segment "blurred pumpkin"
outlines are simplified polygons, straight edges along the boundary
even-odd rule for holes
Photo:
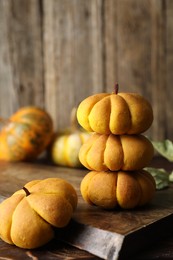
[[[16,192],[10,197],[2,202],[0,205],[0,235],[1,239],[10,244],[14,244],[19,247],[31,249],[39,247],[50,241],[54,236],[54,227],[61,228],[68,224],[77,205],[77,193],[71,184],[64,180],[59,178],[49,178],[42,180],[34,180],[26,184],[23,189]]]
[[[154,195],[156,188],[154,178],[147,171],[143,170],[138,170],[140,171],[130,172],[119,171],[115,172],[108,172],[100,171],[102,172],[93,171],[89,172],[83,179],[81,183],[81,187],[80,187],[83,198],[89,204],[98,206],[105,209],[112,209],[118,207],[118,206],[125,209],[130,209],[134,208],[138,206],[142,206],[150,202]]]
[[[0,160],[11,161],[21,161],[25,160],[34,159],[47,147],[51,140],[53,135],[53,124],[51,118],[46,111],[37,107],[31,106],[27,106],[29,107],[24,107],[20,109],[7,120],[6,120],[5,124],[0,132]]]
[[[148,101],[138,94],[134,93],[118,93],[118,85],[115,86],[115,92],[110,94],[106,93],[101,93],[90,96],[82,101],[79,105],[77,112],[78,121],[81,126],[88,131],[92,131],[101,134],[109,134],[111,133],[116,135],[131,134],[139,134],[147,130],[151,126],[153,119],[153,113],[152,108]]]
[[[50,157],[54,164],[62,166],[71,167],[82,167],[82,165],[79,160],[79,151],[81,147],[85,142],[91,135],[91,133],[87,132],[80,127],[79,126],[76,117],[76,108],[73,108],[71,114],[71,124],[70,128],[65,129],[59,132],[55,133],[53,140],[49,149],[49,151]]]
[[[123,170],[128,171],[137,170],[141,169],[149,164],[154,154],[154,150],[152,144],[145,136],[141,135],[111,135],[113,134],[107,135],[102,135],[94,133],[82,146],[79,152],[79,159],[82,164],[87,168],[91,170],[102,171],[106,171],[110,170],[112,171]]]

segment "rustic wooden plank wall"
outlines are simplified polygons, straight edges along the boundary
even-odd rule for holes
[[[0,116],[7,117],[21,106],[33,104],[46,108],[53,118],[56,130],[69,125],[70,113],[71,109],[79,103],[82,99],[91,94],[104,91],[111,92],[115,82],[119,82],[122,91],[139,92],[151,101],[153,107],[155,120],[147,134],[156,140],[168,138],[173,140],[173,122],[172,118],[173,102],[173,93],[172,89],[173,75],[172,71],[173,65],[173,1],[168,0],[52,0],[0,0]]]

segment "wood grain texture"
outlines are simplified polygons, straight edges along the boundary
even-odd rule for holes
[[[3,19],[2,23],[6,25],[3,28],[5,37],[1,37],[2,44],[4,45],[4,54],[7,58],[6,63],[2,63],[3,74],[7,79],[7,81],[3,80],[1,84],[2,84],[0,89],[4,92],[8,92],[2,95],[2,100],[7,103],[3,105],[5,110],[8,104],[13,107],[8,111],[8,116],[18,108],[25,105],[36,104],[44,108],[43,98],[44,94],[43,87],[43,76],[42,55],[41,26],[41,19],[39,11],[39,1],[27,0],[22,1],[20,0],[15,1],[11,0],[7,1],[1,1],[2,8],[1,8],[3,15],[1,19]],[[8,68],[8,71],[4,69],[5,64]],[[4,114],[2,109],[2,115],[6,117],[7,113]]]
[[[151,35],[150,26],[151,22],[150,9],[150,1],[146,0],[142,1],[133,0],[129,2],[128,0],[121,1],[117,1],[117,56],[118,78],[118,82],[122,87],[122,91],[127,91],[138,92],[150,98],[149,92],[151,85],[151,73],[150,68],[151,56],[150,49],[151,45],[150,40]]]
[[[67,127],[70,121],[70,112],[73,107],[78,105],[81,100],[94,93],[103,92],[112,92],[114,84],[118,81],[120,86],[120,91],[137,92],[145,96],[152,104],[154,112],[154,122],[147,134],[155,140],[161,140],[166,138],[173,139],[172,103],[173,99],[172,84],[173,76],[172,72],[173,58],[172,44],[173,34],[173,5],[171,0],[146,0],[142,1],[134,0],[63,0],[0,0],[0,7],[0,114],[4,117],[11,115],[18,107],[26,105],[33,104],[46,108],[53,118],[56,130]]]
[[[166,118],[167,110],[165,113],[165,109],[164,102],[165,104],[168,96],[166,84],[166,10],[165,1],[157,1],[153,0],[151,5],[152,25],[152,40],[151,51],[152,57],[151,62],[152,84],[152,102],[157,105],[153,106],[154,113],[155,119],[156,119],[152,129],[155,134],[155,139],[158,140],[165,136],[166,127],[159,127],[166,124]]]
[[[118,60],[118,11],[117,0],[107,0],[109,1],[104,1],[104,22],[103,26],[104,38],[104,61],[105,75],[104,73],[105,78],[105,82],[106,92],[110,92],[111,93],[116,82],[118,82],[121,84],[121,82],[119,82],[118,68],[119,67]]]
[[[14,87],[13,82],[13,67],[11,63],[10,43],[9,38],[8,30],[9,14],[9,1],[2,0],[1,2],[0,0],[0,95],[1,99],[0,104],[0,112],[4,117],[8,117],[16,108],[18,103],[17,98],[14,94],[13,87]],[[7,103],[8,101],[8,105],[7,107]]]
[[[64,260],[62,259],[71,260],[81,259],[85,260],[86,259],[91,260],[101,259],[91,254],[73,247],[62,242],[56,239],[54,239],[43,248],[41,248],[33,250],[23,250],[14,246],[6,244],[6,243],[1,240],[0,241],[0,247],[1,251],[0,255],[0,259],[7,260],[18,260],[22,259],[29,260],[33,259],[34,260]]]
[[[46,108],[52,115],[55,122],[55,127],[59,128],[69,124],[69,115],[73,106],[77,106],[80,101],[87,96],[95,92],[100,92],[103,88],[103,71],[102,48],[102,29],[101,31],[102,23],[101,14],[102,8],[102,1],[91,0],[87,1],[83,0],[79,1],[71,1],[67,0],[63,1],[53,1],[45,0],[43,5],[44,15],[44,48],[45,82],[45,96]]]
[[[165,12],[167,24],[166,25],[166,36],[165,34],[166,40],[166,86],[166,99],[164,107],[165,107],[166,113],[166,127],[165,134],[166,136],[170,136],[173,139],[172,135],[173,131],[172,117],[173,103],[173,91],[170,90],[172,89],[173,75],[172,71],[173,65],[173,55],[171,55],[173,52],[173,5],[173,1],[169,0],[167,0],[165,9],[166,8]],[[162,92],[164,92],[165,91],[165,87],[163,86]]]
[[[25,250],[17,248],[0,241],[0,246],[1,256],[8,258],[10,255],[12,259],[19,259],[23,257],[35,257],[39,259],[56,259],[63,259],[66,254],[67,260],[70,255],[74,259],[98,259],[92,254],[105,259],[117,259],[118,255],[120,253],[119,259],[129,259],[130,254],[135,254],[133,259],[152,259],[165,255],[165,259],[171,259],[173,256],[173,248],[171,244],[169,252],[166,256],[161,239],[169,235],[172,237],[173,199],[173,187],[157,192],[153,201],[147,206],[133,210],[123,210],[119,209],[107,211],[87,205],[83,200],[80,194],[80,184],[83,177],[87,172],[86,170],[58,167],[41,164],[15,163],[16,164],[0,162],[0,168],[1,173],[0,178],[0,195],[9,196],[14,192],[22,187],[28,181],[36,179],[44,179],[50,177],[57,177],[65,179],[71,183],[76,188],[79,199],[79,203],[76,211],[70,224],[65,229],[56,229],[56,238],[47,245],[35,250]],[[161,163],[167,170],[172,169],[172,164],[167,165],[163,160],[159,160],[157,165]],[[154,247],[153,244],[154,242],[162,245],[160,251],[158,246]],[[76,248],[65,245],[64,241],[76,247]],[[153,253],[149,254],[151,246]],[[88,252],[79,251],[80,248]],[[141,250],[145,247],[145,252]],[[148,258],[143,257],[147,255]]]

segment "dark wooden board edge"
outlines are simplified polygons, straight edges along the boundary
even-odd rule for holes
[[[159,219],[152,223],[148,225],[142,227],[128,234],[124,235],[113,232],[111,232],[90,226],[79,223],[73,219],[72,219],[67,227],[56,231],[56,237],[60,240],[73,246],[86,251],[94,255],[103,259],[115,260],[118,259],[129,259],[129,256],[132,256],[141,250],[162,239],[169,236],[173,230],[173,213],[169,213],[166,217]]]
[[[172,235],[173,233],[173,213],[170,213],[170,214],[146,226],[144,226],[134,232],[129,233],[125,238],[120,252],[119,259],[128,259],[128,257],[138,253],[141,250],[145,250],[143,249],[147,248],[154,243],[156,243],[161,240]]]
[[[115,260],[117,258],[121,249],[123,243],[124,237],[123,235],[117,233],[109,232],[108,231],[97,228],[87,225],[79,223],[72,219],[67,227],[64,228],[60,230],[58,229],[56,233],[56,237],[62,241],[80,249],[84,250],[103,259],[112,259],[108,257],[110,257],[113,255]],[[106,241],[110,241],[107,244]]]

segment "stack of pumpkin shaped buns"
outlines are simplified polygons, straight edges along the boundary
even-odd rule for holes
[[[92,205],[95,205],[105,209],[112,209],[118,207],[126,209],[131,209],[138,206],[142,206],[150,202],[154,195],[156,189],[154,180],[150,173],[142,169],[150,163],[154,153],[153,147],[151,143],[142,133],[146,131],[151,125],[153,121],[153,113],[152,108],[148,101],[140,95],[135,93],[118,93],[118,84],[115,85],[115,93],[101,93],[90,96],[82,101],[79,105],[77,112],[77,118],[80,125],[86,130],[93,133],[91,136],[82,146],[79,153],[79,158],[82,164],[91,171],[84,177],[81,183],[81,193],[85,201]]]

